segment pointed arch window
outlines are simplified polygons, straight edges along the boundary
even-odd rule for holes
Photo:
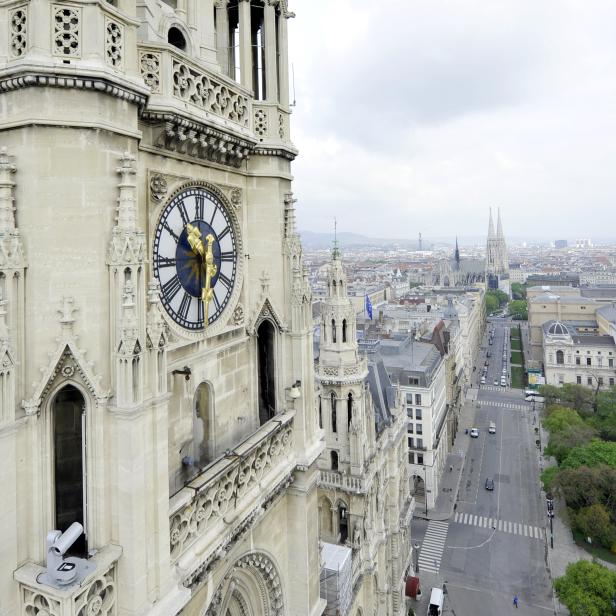
[[[337,418],[336,401],[336,397],[334,392],[332,392],[331,395],[331,407],[332,415],[331,413],[332,427],[332,432],[335,433],[337,432]]]
[[[347,342],[347,323],[346,319],[343,319],[342,326],[342,341],[343,343]]]
[[[53,431],[54,457],[53,465],[55,496],[55,528],[63,532],[74,522],[80,523],[84,528],[84,532],[69,550],[69,555],[82,556],[87,555],[87,540],[86,507],[85,460],[84,456],[85,442],[85,399],[79,390],[70,384],[58,391],[52,402],[51,409]]]
[[[332,319],[331,323],[332,329],[332,342],[335,343],[336,343],[336,324],[335,319]]]
[[[347,399],[347,411],[348,427],[350,427],[352,419],[352,415],[353,397],[352,392],[349,392]]]
[[[276,390],[275,367],[276,360],[275,353],[275,333],[274,328],[270,321],[264,320],[257,330],[259,394],[259,415],[260,425],[264,424],[276,414]]]
[[[321,429],[323,428],[322,411],[322,398],[323,397],[319,396],[318,413],[319,428]]]
[[[331,468],[333,471],[337,471],[339,466],[339,459],[338,452],[336,451],[331,451]]]

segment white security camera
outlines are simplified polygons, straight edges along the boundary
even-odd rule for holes
[[[65,559],[64,555],[83,533],[83,526],[76,521],[63,533],[56,529],[47,534],[47,571],[40,576],[39,582],[57,588],[63,588],[79,582],[95,569],[95,565],[84,559],[70,557]]]

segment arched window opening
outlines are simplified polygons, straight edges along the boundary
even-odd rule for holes
[[[238,2],[234,4],[230,4],[227,10],[228,26],[228,73],[231,78],[239,84],[241,81],[240,51],[240,40],[239,17]]]
[[[351,391],[348,395],[347,400],[347,410],[348,426],[350,429],[350,427],[352,420],[352,415],[353,397]]]
[[[77,388],[67,384],[54,398],[51,408],[53,431],[54,457],[55,521],[54,528],[64,532],[73,522],[79,522],[84,528],[84,532],[68,550],[68,554],[75,556],[87,556],[86,526],[84,466],[85,462],[83,454],[85,446],[85,400]]]
[[[332,296],[337,296],[337,285],[335,280],[333,280],[332,283]]]
[[[332,506],[330,501],[326,498],[322,498],[319,503],[320,530],[328,536],[330,536],[330,538],[333,533],[332,514]]]
[[[318,413],[319,428],[323,430],[322,410],[322,400],[321,396],[319,396]]]
[[[347,342],[347,323],[346,319],[343,319],[342,326],[342,341],[343,343]]]
[[[331,414],[332,422],[332,432],[336,433],[337,432],[337,428],[336,405],[336,398],[335,393],[331,392],[331,406],[332,416]]]
[[[139,358],[135,357],[132,361],[132,392],[133,394],[132,399],[133,403],[139,402],[140,386],[140,375]]]
[[[346,506],[341,503],[338,508],[338,514],[339,536],[339,543],[344,544],[348,536],[348,511]]]
[[[338,464],[339,460],[338,453],[337,451],[331,451],[331,468],[334,472],[338,470]]]
[[[331,323],[332,327],[332,342],[335,343],[336,343],[336,324],[335,319],[332,319]]]
[[[211,385],[204,382],[199,385],[195,393],[193,408],[193,452],[194,464],[196,468],[202,468],[208,464],[215,456],[214,446],[213,403],[213,391]]]
[[[265,57],[264,15],[264,8],[262,4],[255,4],[251,3],[251,38],[252,60],[252,84],[254,96],[257,100],[265,100],[266,96]]]
[[[185,37],[181,30],[174,26],[168,30],[167,41],[170,44],[183,51],[185,51],[187,46]]]
[[[264,424],[276,414],[275,365],[275,333],[272,324],[266,320],[259,327],[257,332],[258,350],[258,370],[259,392],[259,417],[260,425]]]
[[[557,350],[556,353],[556,363],[559,364],[564,364],[564,352],[561,350]]]

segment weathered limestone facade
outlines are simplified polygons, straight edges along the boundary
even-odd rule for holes
[[[357,344],[355,311],[347,293],[347,281],[338,249],[334,248],[328,273],[327,296],[322,305],[320,350],[317,371],[319,424],[325,433],[326,447],[319,459],[319,533],[322,541],[346,546],[352,550],[351,596],[345,613],[352,615],[371,614],[390,616],[405,614],[404,583],[411,570],[410,522],[413,514],[415,502],[411,495],[407,465],[406,417],[402,395],[391,383],[382,360],[377,357],[368,359],[360,357]],[[335,613],[336,606],[328,606],[328,613]]]
[[[285,0],[108,0],[0,0],[0,435],[2,501],[0,505],[0,614],[33,616],[275,614],[320,615],[317,511],[317,459],[321,450],[313,385],[310,291],[295,227],[290,165],[296,153],[289,134],[287,20],[291,17]],[[82,586],[57,591],[36,581],[45,564],[45,536],[52,529],[64,530],[73,520],[84,524],[85,536],[74,548],[97,566]],[[194,227],[201,243],[187,239]]]

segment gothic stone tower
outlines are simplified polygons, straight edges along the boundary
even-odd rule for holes
[[[500,207],[498,210],[497,229],[495,234],[491,208],[490,207],[488,235],[486,245],[486,287],[489,289],[499,289],[510,295],[509,276],[509,265],[507,249],[501,222]]]
[[[410,523],[414,502],[410,495],[406,457],[406,422],[401,397],[390,381],[382,361],[377,355],[368,360],[359,356],[356,338],[356,316],[347,292],[347,280],[338,248],[334,246],[327,276],[327,296],[322,306],[320,350],[317,372],[319,425],[324,431],[326,447],[319,460],[319,534],[324,542],[345,546],[352,554],[352,596],[341,598],[349,612],[397,616],[406,612],[402,595],[403,582],[410,567]]]
[[[4,459],[0,473],[0,613],[9,615],[156,614],[318,614],[322,608],[318,586],[317,465],[320,447],[313,382],[310,292],[295,225],[290,165],[296,154],[289,132],[287,22],[292,16],[285,0],[57,0],[0,2],[0,22],[8,35],[0,38],[0,450]],[[54,589],[38,581],[45,564],[45,537],[51,529],[63,530],[76,521],[86,530],[72,550],[96,567],[86,584]]]

